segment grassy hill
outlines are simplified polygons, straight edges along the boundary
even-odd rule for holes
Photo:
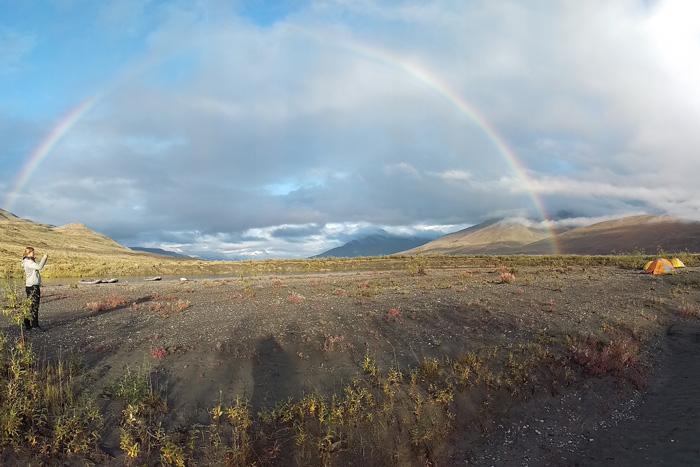
[[[681,251],[700,252],[700,222],[688,221],[665,216],[650,216],[632,216],[598,223],[588,226],[576,228],[558,235],[556,241],[562,253],[589,255],[623,253],[637,251],[653,254],[659,251],[677,252]],[[526,254],[542,254],[550,252],[548,242],[541,241],[529,245],[523,250]]]
[[[37,223],[17,217],[10,213],[0,210],[0,272],[16,274],[21,272],[20,261],[25,246],[34,246],[39,257],[47,253],[50,258],[50,266],[44,272],[45,277],[60,276],[83,276],[98,275],[107,271],[134,270],[157,270],[164,259],[133,251],[119,244],[108,237],[93,231],[81,224],[71,224],[58,227]]]
[[[503,254],[516,253],[526,245],[539,241],[547,242],[549,235],[548,230],[529,227],[518,221],[496,219],[485,222],[442,237],[418,247],[405,252],[405,254],[462,254]],[[550,247],[549,252],[553,251]]]
[[[625,254],[635,252],[643,252],[647,254],[655,254],[660,251],[677,252],[700,252],[700,222],[689,221],[665,216],[645,216],[630,216],[576,228],[557,233],[553,237],[548,230],[532,228],[516,220],[503,220],[489,221],[440,238],[419,247],[407,251],[402,254],[433,255],[474,255],[489,254],[493,255],[524,254],[544,255],[556,252],[560,254],[597,255]]]

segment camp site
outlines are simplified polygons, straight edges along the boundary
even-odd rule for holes
[[[437,0],[172,0],[0,0],[0,466],[578,467],[700,466],[700,131],[700,2],[680,0],[549,1]]]

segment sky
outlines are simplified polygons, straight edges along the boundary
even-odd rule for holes
[[[685,0],[498,1],[484,0],[320,0],[316,1],[0,0],[0,205],[18,215],[54,225],[80,222],[125,244],[164,248],[205,257],[243,258],[304,257],[329,249],[357,236],[381,229],[397,234],[435,236],[498,216],[565,222],[646,213],[700,220],[700,86],[700,2]]]

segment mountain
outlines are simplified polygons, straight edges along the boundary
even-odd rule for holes
[[[70,224],[58,227],[38,223],[25,219],[20,218],[4,210],[0,210],[0,255],[5,254],[15,257],[22,254],[24,247],[30,245],[40,250],[58,250],[89,254],[95,253],[106,254],[120,253],[129,254],[130,250],[106,236],[93,231],[84,225],[80,224]]]
[[[551,232],[546,229],[532,227],[531,222],[515,219],[491,220],[445,236],[416,248],[406,251],[405,254],[441,254],[454,255],[485,254],[551,254],[555,251],[562,254],[600,255],[640,251],[653,254],[661,250],[672,252],[687,251],[696,252],[700,251],[700,222],[691,221],[665,216],[642,215],[644,216],[630,216],[570,229]]]
[[[339,247],[327,251],[318,255],[313,258],[332,257],[340,258],[349,257],[381,256],[393,254],[422,245],[430,241],[430,238],[419,237],[411,236],[409,237],[394,235],[383,231],[353,240]]]
[[[502,254],[515,253],[519,252],[527,245],[540,241],[546,242],[546,238],[550,237],[550,232],[546,229],[526,225],[525,221],[506,219],[492,219],[482,223],[447,235],[413,249],[406,251],[406,254]]]
[[[4,276],[8,271],[19,275],[21,256],[26,246],[34,246],[39,257],[46,253],[50,256],[49,266],[46,271],[46,276],[73,276],[80,275],[91,276],[105,270],[114,271],[129,268],[133,270],[140,266],[147,271],[159,266],[164,261],[175,261],[174,259],[133,251],[102,234],[96,232],[81,224],[70,224],[58,227],[39,223],[20,218],[4,210],[0,210],[0,275]]]
[[[130,249],[136,251],[153,254],[154,255],[170,257],[177,258],[181,258],[190,259],[191,257],[183,254],[158,248],[140,247],[135,246],[131,246]]]
[[[601,254],[626,253],[637,251],[653,254],[661,250],[672,252],[685,251],[700,252],[700,222],[691,221],[665,216],[645,216],[631,216],[577,228],[562,233],[554,237],[560,252],[570,254],[580,254],[584,255]],[[549,243],[540,241],[527,245],[524,252],[529,254],[545,254],[551,251]]]

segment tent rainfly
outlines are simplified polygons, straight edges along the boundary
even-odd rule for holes
[[[649,274],[656,275],[661,275],[670,274],[674,272],[674,267],[672,263],[668,260],[664,258],[658,258],[645,265],[645,272]]]

